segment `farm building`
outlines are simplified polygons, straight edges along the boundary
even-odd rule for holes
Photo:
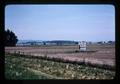
[[[84,41],[82,41],[78,43],[79,47],[79,50],[82,51],[86,51],[86,44],[88,44]]]

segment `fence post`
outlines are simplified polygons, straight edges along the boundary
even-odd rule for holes
[[[22,52],[22,55],[24,55],[24,52]]]
[[[20,56],[20,51],[18,51],[18,55]]]

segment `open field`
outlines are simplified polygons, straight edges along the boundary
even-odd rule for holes
[[[5,57],[5,74],[7,79],[113,79],[115,75],[115,71],[112,69],[115,69],[115,46],[113,45],[87,45],[87,52],[79,52],[78,46],[74,45],[72,46],[40,46],[22,47],[5,47],[6,56]],[[90,66],[88,65],[92,65],[95,67]]]
[[[58,62],[42,59],[32,58],[28,58],[17,56],[19,55],[14,55],[6,54],[5,57],[5,78],[8,79],[18,79],[22,80],[23,79],[113,79],[115,76],[115,71],[104,69],[97,68],[84,65],[82,65],[67,63]]]
[[[98,64],[99,65],[106,65],[111,67],[115,67],[115,45],[111,45],[105,44],[106,45],[90,44],[92,45],[87,45],[87,51],[89,52],[78,52],[79,50],[77,45],[69,46],[40,46],[24,47],[7,47],[5,48],[5,52],[10,53],[15,53],[22,54],[30,56],[30,55],[34,56],[38,56],[38,57],[42,56],[43,57],[47,57],[52,59],[54,58],[68,61],[77,62],[85,62],[86,64],[90,64],[94,65]]]

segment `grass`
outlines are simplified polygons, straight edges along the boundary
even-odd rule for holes
[[[75,64],[66,63],[58,62],[42,59],[32,58],[28,58],[7,54],[5,57],[5,78],[8,79],[17,79],[15,80],[20,79],[20,80],[27,79],[113,79],[115,75],[115,71],[111,71],[111,70],[95,68],[88,66],[81,65]]]
[[[24,61],[20,59],[19,61],[19,56],[17,59],[13,57],[7,57],[6,55],[5,63],[6,61],[5,66],[5,78],[8,79],[15,79],[16,80],[21,79],[19,80],[28,79],[46,79],[47,77],[40,75],[39,76],[37,75],[33,72],[27,69],[27,66],[26,69],[23,65],[22,67],[22,61]]]

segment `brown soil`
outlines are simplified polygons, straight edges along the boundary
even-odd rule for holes
[[[87,51],[90,51],[88,52],[77,52],[79,51],[79,47],[75,45],[76,46],[72,45],[74,46],[41,46],[37,47],[39,46],[29,47],[5,47],[5,52],[14,53],[20,53],[29,55],[38,56],[45,56],[45,55],[49,57],[60,58],[65,60],[76,61],[82,61],[89,62],[93,64],[99,64],[104,65],[102,64],[113,66],[115,66],[115,45],[103,45],[93,44],[95,45],[91,44],[93,45],[87,45]],[[94,52],[89,52],[91,51],[96,51]]]

